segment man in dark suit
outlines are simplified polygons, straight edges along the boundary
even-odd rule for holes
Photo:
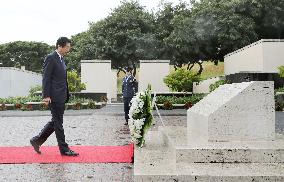
[[[49,107],[51,111],[52,117],[51,121],[46,124],[39,134],[31,139],[30,142],[34,149],[38,154],[41,154],[40,147],[54,131],[56,136],[59,148],[61,155],[70,156],[76,156],[79,154],[69,149],[68,145],[65,140],[65,136],[63,126],[63,116],[65,108],[65,102],[67,102],[69,98],[69,93],[68,89],[67,76],[66,66],[63,58],[70,50],[71,46],[71,42],[68,38],[64,37],[60,37],[57,41],[56,46],[56,50],[45,58],[43,66],[43,78],[42,83],[43,91],[42,89],[43,96],[43,100]]]
[[[126,67],[126,73],[127,75],[123,78],[122,89],[123,99],[124,103],[125,121],[126,121],[124,125],[127,125],[128,123],[129,115],[128,117],[130,106],[130,102],[134,95],[137,93],[138,89],[138,83],[136,79],[132,74],[132,68],[128,67],[127,69]]]

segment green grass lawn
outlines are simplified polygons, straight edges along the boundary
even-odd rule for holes
[[[201,79],[203,80],[207,80],[206,79],[218,76],[220,76],[224,75],[224,62],[219,62],[218,65],[214,65],[214,63],[212,62],[204,62],[203,67],[204,65],[203,69],[204,69],[201,75]]]
[[[203,62],[202,67],[203,65],[203,71],[201,74],[201,79],[204,80],[208,79],[209,78],[224,75],[224,64],[223,62],[219,62],[218,65],[214,65],[214,63],[212,62]],[[125,75],[123,72],[119,72],[121,73],[118,75],[117,81],[118,93],[122,93],[122,80]],[[193,70],[194,71],[198,71],[199,67],[200,66],[196,65],[192,68]],[[138,80],[139,82],[138,74],[139,76],[139,68],[137,71],[136,77]],[[174,68],[171,64],[170,67],[170,71],[174,71]],[[186,68],[186,65],[183,67]]]
[[[214,65],[214,63],[212,62],[203,62],[202,67],[203,65],[203,70],[201,74],[201,79],[204,80],[208,79],[209,78],[224,75],[224,62],[219,62],[218,65]],[[196,65],[191,69],[196,72],[199,70],[199,66],[197,65]],[[174,68],[171,64],[170,71],[174,71]],[[187,65],[186,65],[182,67],[185,68],[187,68]]]

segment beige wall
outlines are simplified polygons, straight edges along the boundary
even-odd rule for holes
[[[81,63],[81,78],[82,82],[86,84],[86,92],[98,92],[107,93],[108,100],[111,101],[111,98],[114,97],[114,93],[117,88],[116,83],[116,74],[115,77],[111,69],[111,61],[109,60],[82,60]]]
[[[224,63],[224,69],[225,75],[227,75],[237,73],[243,71],[256,71],[261,72],[263,69],[263,63],[262,58],[263,60],[262,51],[263,53],[262,48],[261,40],[257,42],[252,44],[236,51],[225,56]]]
[[[14,97],[17,96],[27,96],[29,93],[30,88],[37,85],[42,85],[42,75],[40,74],[29,71],[19,69],[10,67],[0,67],[0,83],[1,87],[0,92],[0,98]]]
[[[278,73],[279,72],[278,67],[282,65],[284,65],[284,40],[280,41],[282,40],[275,41],[275,39],[273,42],[269,42],[269,41],[263,43],[263,57],[264,63],[263,61],[264,67],[263,71],[266,72]]]
[[[284,40],[278,39],[263,39],[243,48],[236,51],[225,56],[225,62],[224,66],[226,75],[240,72],[245,71],[260,72],[277,73],[279,66],[284,64]]]
[[[140,62],[139,81],[139,91],[142,91],[146,89],[148,84],[151,84],[153,92],[169,92],[169,89],[163,81],[164,77],[168,75],[170,70],[170,66],[169,65],[170,61],[168,60],[141,60]]]

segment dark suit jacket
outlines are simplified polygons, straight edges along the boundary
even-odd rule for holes
[[[42,82],[43,92],[43,98],[50,97],[52,102],[64,103],[68,101],[69,97],[69,93],[67,79],[67,75],[66,66],[64,60],[61,61],[59,56],[56,52],[52,52],[54,53],[50,54],[45,58],[43,66],[43,78]]]
[[[128,98],[132,98],[138,91],[138,83],[134,76],[131,75],[130,77],[126,76],[123,78],[122,89],[123,97],[126,98],[126,97]]]

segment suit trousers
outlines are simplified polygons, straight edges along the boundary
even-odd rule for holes
[[[131,103],[130,102],[132,98],[133,97],[123,97],[124,105],[124,107],[125,119],[128,124],[129,114],[128,116],[130,108],[131,104],[130,106]]]
[[[63,125],[63,116],[65,108],[65,103],[59,103],[52,102],[49,106],[51,111],[52,117],[51,121],[46,124],[39,134],[31,139],[34,141],[39,145],[42,145],[53,132],[55,131],[55,133],[57,140],[60,152],[65,152],[69,150],[68,144],[66,143],[65,138],[64,130]]]

